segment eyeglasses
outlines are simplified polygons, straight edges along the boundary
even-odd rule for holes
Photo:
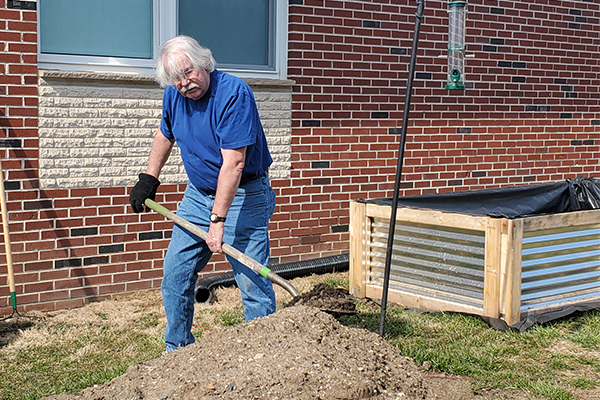
[[[176,83],[180,82],[184,79],[190,79],[190,78],[192,74],[195,70],[196,69],[192,67],[187,70],[176,75],[171,77],[172,81]]]

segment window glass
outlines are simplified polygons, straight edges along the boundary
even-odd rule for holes
[[[267,69],[274,70],[274,54],[272,40],[274,40],[274,0],[179,0],[179,33],[193,37],[203,46],[211,49],[214,57],[220,67]]]
[[[153,59],[153,0],[38,0],[40,19],[40,53],[72,55],[103,56],[148,59]]]

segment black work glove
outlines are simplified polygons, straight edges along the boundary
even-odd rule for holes
[[[147,198],[154,200],[158,186],[160,185],[160,181],[155,177],[149,174],[143,173],[139,173],[139,180],[131,191],[129,200],[134,212],[139,213],[144,211],[148,212],[149,208],[144,208],[144,203]]]

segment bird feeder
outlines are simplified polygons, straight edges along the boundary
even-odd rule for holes
[[[452,0],[448,2],[449,26],[448,53],[448,73],[446,89],[461,90],[465,88],[464,79],[465,42],[465,29],[466,11],[467,1],[454,1]]]

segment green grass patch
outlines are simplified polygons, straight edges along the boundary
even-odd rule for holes
[[[232,311],[225,311],[220,314],[221,324],[222,326],[229,327],[238,325],[244,321],[244,313],[243,308],[237,307]]]
[[[349,280],[348,275],[338,275],[340,276],[335,276],[326,278],[323,280],[323,284],[324,283],[331,287],[341,287],[348,288],[349,284]]]
[[[71,330],[81,331],[81,327],[59,324],[53,329],[46,328],[47,334],[56,336],[52,344],[38,344],[32,343],[26,347],[0,353],[0,399],[37,399],[48,394],[67,392],[75,392],[84,388],[105,382],[123,374],[130,365],[160,356],[163,346],[162,337],[144,335],[128,330],[113,329],[109,326],[86,326],[80,335],[73,335]]]
[[[594,311],[532,327],[524,332],[510,331],[503,332],[492,329],[479,317],[455,313],[416,312],[389,306],[385,322],[385,339],[401,350],[402,354],[414,360],[418,366],[426,362],[432,367],[433,372],[447,373],[471,378],[473,390],[516,388],[524,389],[541,398],[561,400],[569,400],[577,398],[571,393],[575,389],[594,389],[600,382],[599,361],[591,356],[582,356],[581,349],[598,350],[600,312]],[[368,303],[358,302],[359,314],[352,316],[344,316],[339,319],[343,324],[366,329],[379,334],[379,309]],[[591,371],[594,376],[573,378],[573,372],[583,370]]]

